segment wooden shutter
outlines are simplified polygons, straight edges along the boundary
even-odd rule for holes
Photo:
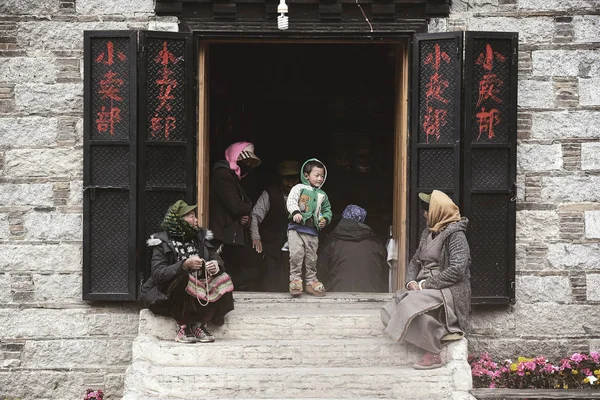
[[[472,257],[472,295],[474,304],[504,304],[514,300],[516,195],[516,172],[518,33],[466,32],[464,159],[464,192],[461,212],[469,218],[468,238]]]
[[[137,31],[108,31],[104,32],[84,32],[84,190],[83,207],[84,215],[83,238],[83,300],[134,300],[136,296],[136,188],[137,100],[136,89]]]
[[[460,200],[460,157],[462,58],[462,32],[434,34],[416,34],[413,43],[413,56],[411,107],[411,143],[410,238],[410,254],[415,253],[421,233],[426,226],[426,222],[420,212],[418,193],[423,191],[429,193],[435,189],[445,191],[458,205]]]
[[[160,231],[159,226],[169,205],[180,199],[195,205],[196,187],[196,113],[193,39],[191,34],[142,31],[140,37],[142,52],[140,59],[140,111],[139,170],[139,220],[138,225],[139,245],[141,249],[146,249],[145,241],[151,234]],[[140,252],[143,279],[150,275],[150,254],[148,249]]]

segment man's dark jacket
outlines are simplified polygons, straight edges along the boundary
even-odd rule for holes
[[[327,291],[334,292],[388,292],[388,267],[386,261],[386,251],[384,247],[379,241],[370,227],[351,219],[343,218],[322,244],[318,259],[318,273],[325,281]]]

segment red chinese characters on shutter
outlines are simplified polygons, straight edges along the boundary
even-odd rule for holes
[[[429,137],[431,136],[437,140],[440,140],[441,128],[447,124],[447,118],[448,111],[446,107],[450,103],[449,99],[445,97],[444,91],[449,87],[449,81],[446,76],[442,75],[441,68],[442,63],[450,64],[451,60],[450,57],[446,52],[442,51],[439,44],[435,44],[433,51],[426,55],[423,62],[424,65],[429,65],[433,68],[433,72],[430,76],[426,88],[425,96],[426,100],[426,115],[424,116],[423,129],[426,135],[426,143],[429,143]]]
[[[495,136],[494,127],[501,123],[501,112],[496,105],[504,101],[500,98],[502,86],[505,84],[494,72],[494,63],[503,63],[507,61],[507,58],[493,49],[488,42],[485,47],[485,52],[480,53],[475,63],[482,68],[483,75],[479,82],[479,95],[476,106],[477,108],[481,107],[476,114],[477,121],[479,125],[479,134],[476,140],[480,140],[482,134],[487,134],[488,139],[492,140]],[[491,104],[486,108],[483,104]]]
[[[159,78],[155,80],[158,90],[157,96],[158,104],[155,109],[150,122],[151,137],[157,138],[163,135],[165,140],[169,140],[170,132],[176,129],[177,119],[172,113],[172,102],[175,98],[172,91],[178,86],[178,82],[173,76],[173,71],[170,66],[176,64],[180,61],[169,49],[167,41],[164,41],[162,49],[154,59],[153,61],[160,66]]]
[[[124,82],[121,78],[115,64],[121,63],[126,64],[127,56],[121,51],[116,51],[113,41],[109,40],[106,45],[106,50],[101,53],[94,60],[95,63],[103,66],[106,70],[103,75],[103,79],[99,80],[99,86],[97,93],[101,101],[99,102],[100,109],[95,111],[96,118],[95,122],[98,133],[107,133],[114,137],[116,125],[120,123],[123,119],[120,105],[124,100],[121,94]]]

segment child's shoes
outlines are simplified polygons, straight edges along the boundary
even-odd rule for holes
[[[302,289],[302,280],[298,279],[295,279],[290,282],[289,287],[289,291],[292,297],[296,297],[301,295],[303,290]]]
[[[312,281],[314,282],[307,283],[306,288],[305,286],[307,294],[313,295],[314,296],[321,297],[325,296],[326,292],[324,286],[321,282],[317,281]]]

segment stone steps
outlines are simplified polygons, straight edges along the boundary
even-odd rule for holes
[[[438,369],[427,371],[416,371],[410,366],[419,359],[421,352],[412,346],[395,342],[386,335],[381,322],[379,309],[389,298],[390,294],[337,294],[319,299],[306,296],[294,300],[288,294],[271,294],[235,293],[236,309],[227,315],[224,327],[210,328],[217,340],[213,343],[180,344],[174,342],[176,324],[172,319],[154,315],[146,309],[140,313],[139,334],[133,344],[133,361],[126,374],[124,399],[174,399],[272,399],[473,399],[468,393],[472,382],[467,359],[467,341],[463,340],[450,344],[441,353],[446,365]]]
[[[198,343],[193,345],[161,340],[148,336],[140,336],[133,342],[133,358],[161,366],[234,367],[246,368],[267,367],[273,368],[298,366],[302,367],[348,367],[348,360],[353,360],[353,367],[388,366],[408,366],[419,360],[421,353],[412,347],[401,345],[387,338],[349,339],[283,340],[254,340],[220,339],[213,343]]]
[[[442,368],[426,371],[418,371],[411,368],[383,367],[349,368],[315,368],[297,367],[275,368],[228,368],[166,367],[137,362],[134,372],[129,372],[126,381],[126,394],[124,399],[135,399],[130,393],[135,385],[144,388],[137,391],[139,398],[145,398],[145,393],[162,398],[167,397],[178,399],[216,399],[245,397],[254,399],[273,398],[302,399],[316,397],[331,399],[361,398],[368,397],[394,399],[415,399],[424,398],[451,399],[458,386],[465,391],[469,390],[468,379],[461,383],[456,381],[455,372],[461,361],[449,363]]]
[[[361,338],[382,337],[384,328],[380,319],[379,310],[344,310],[315,308],[310,309],[283,311],[262,310],[258,311],[248,311],[237,309],[228,314],[225,323],[222,327],[211,327],[211,331],[218,339],[237,339],[258,340],[296,339]],[[140,317],[140,332],[144,332],[164,340],[174,340],[176,326],[174,320],[170,318],[154,316],[149,310],[142,310]]]

